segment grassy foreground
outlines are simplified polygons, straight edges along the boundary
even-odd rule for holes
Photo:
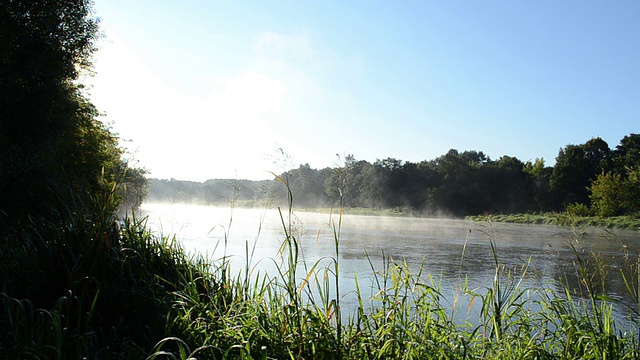
[[[188,257],[172,237],[152,235],[142,219],[128,218],[120,227],[108,199],[98,199],[94,205],[77,212],[60,211],[59,222],[32,222],[21,229],[4,235],[0,242],[0,354],[7,359],[379,359],[467,359],[484,358],[507,359],[524,358],[547,359],[640,359],[640,312],[638,254],[621,273],[635,306],[629,307],[629,318],[613,319],[611,302],[602,291],[600,273],[588,266],[589,260],[576,252],[576,270],[587,296],[581,300],[572,297],[572,292],[522,288],[521,281],[527,268],[509,269],[500,263],[492,238],[488,238],[493,252],[487,256],[495,265],[495,279],[483,289],[469,289],[460,278],[460,300],[450,304],[440,292],[440,281],[458,281],[433,278],[422,269],[412,272],[407,263],[386,258],[381,269],[372,268],[375,295],[370,300],[357,291],[358,306],[350,315],[341,311],[343,296],[339,288],[340,260],[339,248],[342,214],[336,211],[329,223],[336,249],[323,263],[306,264],[299,255],[301,251],[290,208],[282,211],[283,238],[280,254],[274,254],[275,274],[256,273],[248,260],[243,269],[232,269],[225,259],[211,260]],[[456,320],[456,313],[466,312],[473,302],[480,304],[479,322],[474,324]],[[247,247],[246,259],[252,259],[252,249]]]

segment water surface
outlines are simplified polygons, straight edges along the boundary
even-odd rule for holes
[[[340,224],[338,214],[297,212],[291,217],[286,211],[281,215],[278,210],[234,209],[194,205],[164,204],[144,204],[141,209],[149,218],[149,226],[156,231],[175,235],[188,252],[205,255],[214,260],[227,256],[233,267],[239,271],[244,268],[248,258],[253,272],[264,271],[274,274],[276,264],[281,262],[279,250],[285,237],[285,230],[292,232],[301,245],[301,256],[310,268],[316,261],[322,261],[325,266],[332,266],[331,259],[339,260],[341,294],[347,294],[342,301],[347,305],[356,301],[348,293],[354,290],[356,275],[364,296],[370,296],[378,290],[372,286],[374,271],[382,271],[384,262],[383,258],[406,262],[415,272],[423,265],[424,276],[430,275],[439,283],[445,297],[452,299],[462,282],[468,281],[468,286],[480,293],[493,281],[496,269],[491,244],[495,246],[499,263],[518,274],[523,274],[522,267],[527,266],[521,287],[535,289],[543,287],[560,290],[560,279],[580,295],[575,268],[576,254],[598,254],[598,259],[610,273],[607,290],[610,296],[623,301],[628,301],[626,288],[618,272],[630,261],[636,261],[640,247],[640,232],[624,230],[607,230],[595,228],[576,229],[558,226],[478,223],[462,220],[374,216],[344,215]],[[334,230],[339,232],[338,255],[336,255]],[[299,273],[301,279],[306,275],[301,267]]]

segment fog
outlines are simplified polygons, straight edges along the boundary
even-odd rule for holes
[[[452,301],[464,282],[480,293],[490,286],[495,274],[495,266],[490,241],[495,245],[499,263],[517,275],[524,273],[522,288],[537,289],[544,287],[554,290],[561,289],[561,278],[579,298],[580,289],[575,270],[576,253],[586,257],[588,265],[594,261],[588,256],[594,252],[610,272],[607,282],[609,296],[625,301],[628,297],[618,269],[640,252],[640,245],[636,231],[610,231],[594,228],[575,230],[567,227],[536,225],[474,223],[470,221],[450,219],[371,216],[344,214],[340,220],[339,214],[300,212],[294,212],[290,218],[286,210],[281,215],[278,209],[248,209],[180,204],[143,204],[142,210],[152,230],[167,235],[173,234],[191,255],[205,256],[217,264],[226,256],[234,271],[241,271],[248,263],[254,277],[259,272],[275,276],[275,264],[280,264],[282,260],[279,250],[285,237],[285,228],[300,242],[300,280],[306,277],[305,264],[309,269],[318,261],[328,267],[336,256],[334,229],[339,231],[338,259],[340,270],[340,285],[346,307],[355,306],[355,279],[356,275],[365,300],[378,290],[372,287],[374,272],[382,271],[387,261],[406,262],[411,270],[417,273],[422,265],[425,282],[430,275],[440,285],[443,296]],[[462,314],[473,318],[476,314]]]

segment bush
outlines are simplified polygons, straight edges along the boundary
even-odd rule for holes
[[[587,205],[579,203],[573,203],[566,206],[566,212],[571,216],[581,217],[586,216],[591,216],[592,212]]]
[[[190,286],[197,286],[204,281],[201,272],[173,239],[154,236],[147,231],[144,221],[131,219],[121,222],[115,217],[116,206],[115,195],[112,193],[105,198],[95,197],[94,203],[68,211],[58,211],[57,222],[35,218],[21,229],[0,237],[0,352],[4,358],[47,358],[56,359],[105,358],[144,358],[158,341],[168,336],[167,319],[173,305],[173,293],[190,281]],[[215,291],[211,282],[208,287]]]

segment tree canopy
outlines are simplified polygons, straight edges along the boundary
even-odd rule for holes
[[[58,1],[52,0],[24,1],[7,0],[0,7],[0,121],[0,189],[0,211],[9,218],[18,219],[28,214],[44,214],[61,205],[72,203],[75,198],[92,194],[106,184],[114,181],[119,168],[123,165],[116,135],[98,119],[100,114],[88,98],[81,83],[82,77],[90,73],[98,35],[98,19],[92,16],[91,1],[83,0]]]

